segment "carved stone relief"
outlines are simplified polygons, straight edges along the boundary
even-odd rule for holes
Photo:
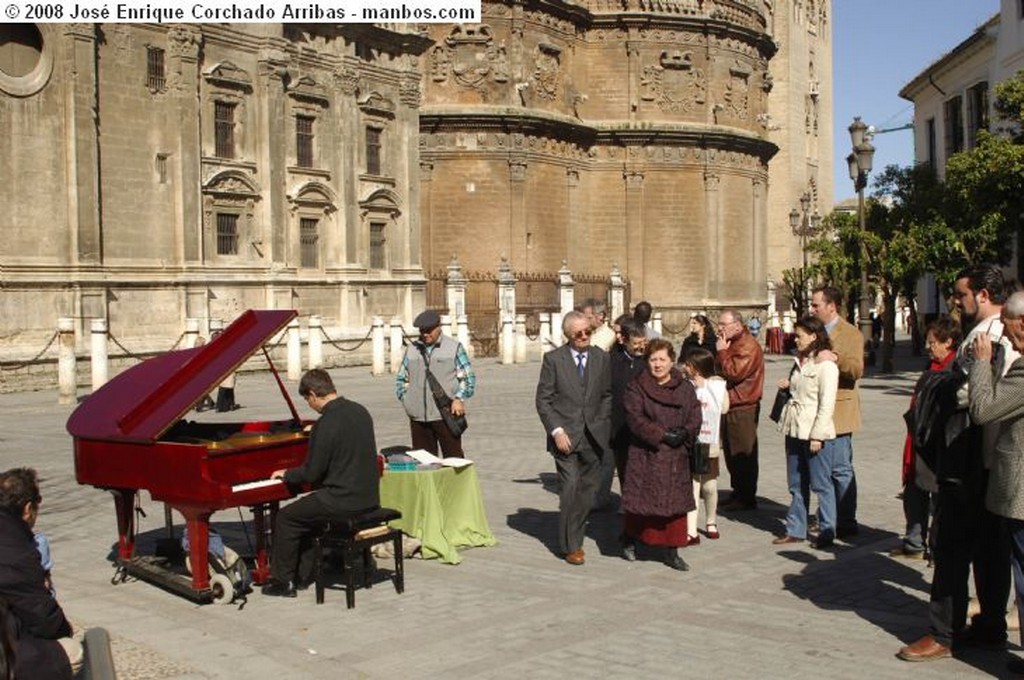
[[[688,112],[702,108],[706,101],[708,84],[705,72],[701,69],[694,66],[691,52],[673,51],[662,51],[658,63],[644,67],[641,79],[641,100],[654,102],[663,112]]]
[[[750,91],[749,82],[751,74],[751,67],[737,59],[729,70],[730,77],[723,95],[723,101],[727,112],[742,120],[748,117],[750,105]]]
[[[446,83],[451,78],[460,86],[469,88],[480,89],[486,85],[489,79],[498,82],[507,82],[509,75],[508,56],[504,45],[496,45],[493,37],[492,30],[486,23],[474,26],[464,25],[456,25],[445,39],[431,51],[429,68],[431,79],[437,83]]]
[[[541,42],[538,46],[535,58],[535,68],[530,80],[537,95],[543,99],[550,100],[556,99],[558,95],[560,79],[560,68],[561,48],[553,44]]]

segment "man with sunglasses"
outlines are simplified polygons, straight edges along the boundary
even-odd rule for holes
[[[415,317],[414,324],[419,331],[419,336],[407,350],[396,378],[396,395],[403,405],[410,420],[412,447],[437,454],[439,446],[444,457],[463,457],[462,436],[451,431],[443,418],[430,387],[427,372],[432,374],[451,402],[450,407],[451,416],[458,418],[465,415],[465,402],[475,392],[475,376],[466,350],[459,342],[443,334],[439,314],[433,310],[427,310]]]
[[[547,434],[547,449],[554,458],[560,484],[558,538],[566,562],[573,565],[583,565],[585,560],[583,545],[586,523],[600,479],[602,456],[611,455],[609,448],[612,402],[610,358],[604,350],[591,346],[592,328],[585,315],[573,310],[563,318],[562,329],[568,343],[545,354],[536,393],[536,409]]]

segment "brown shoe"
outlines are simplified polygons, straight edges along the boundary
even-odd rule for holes
[[[585,562],[585,555],[584,550],[580,549],[568,553],[565,557],[565,561],[570,564],[575,565],[583,565]]]
[[[937,659],[948,658],[952,657],[952,652],[951,648],[936,641],[932,635],[926,635],[915,642],[900,649],[896,655],[900,659],[912,662],[928,661]]]
[[[787,535],[775,537],[775,539],[771,542],[775,545],[790,544],[796,543],[800,543],[804,542],[804,539],[799,538]]]

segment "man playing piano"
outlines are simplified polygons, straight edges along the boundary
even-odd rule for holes
[[[323,369],[312,369],[302,376],[298,391],[310,407],[321,415],[311,431],[308,456],[301,467],[274,471],[271,477],[285,481],[291,487],[312,486],[315,491],[289,504],[277,513],[273,536],[270,579],[262,588],[263,595],[295,597],[300,552],[309,546],[309,537],[331,520],[341,520],[371,511],[379,506],[379,485],[373,420],[364,406],[338,395],[331,377]]]

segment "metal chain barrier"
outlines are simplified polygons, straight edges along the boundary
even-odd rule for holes
[[[186,333],[183,331],[175,342],[168,351],[172,351],[176,349],[185,337]]]
[[[26,368],[35,363],[44,356],[59,336],[59,332],[55,331],[43,349],[31,359],[25,362],[19,364],[9,365],[0,364],[0,369],[5,370],[18,370]]]
[[[662,329],[663,333],[669,335],[674,336],[683,335],[681,334],[689,335],[688,327],[681,327],[678,329],[674,329],[670,326],[662,322]]]
[[[366,335],[354,346],[350,348],[346,348],[339,345],[338,342],[329,337],[322,325],[320,328],[321,333],[327,342],[336,349],[342,352],[351,352],[357,350],[371,338],[373,331],[372,326]]]
[[[111,342],[116,346],[127,356],[133,359],[139,360],[139,361],[143,360],[143,357],[128,350],[113,334],[108,331],[108,337]]]

